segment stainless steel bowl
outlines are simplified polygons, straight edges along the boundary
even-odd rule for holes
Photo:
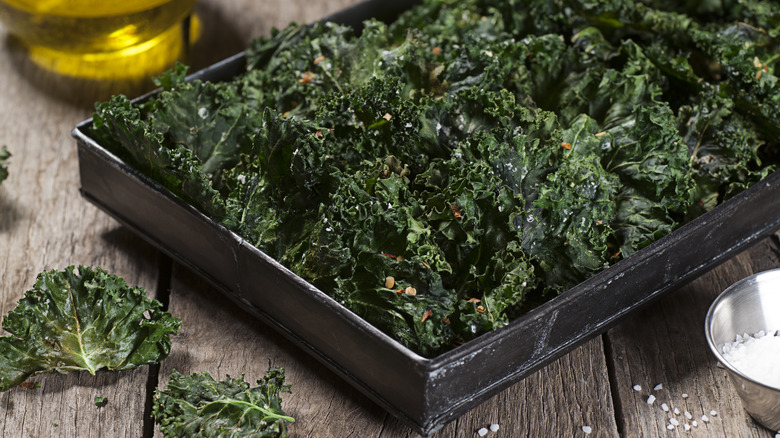
[[[736,282],[720,294],[712,304],[707,314],[705,324],[705,335],[710,348],[716,357],[726,369],[742,401],[744,408],[757,422],[774,431],[780,430],[780,388],[770,386],[745,375],[728,362],[723,356],[721,347],[728,342],[734,342],[737,334],[755,334],[760,331],[780,330],[780,269],[775,269],[753,275]]]

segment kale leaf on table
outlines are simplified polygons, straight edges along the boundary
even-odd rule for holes
[[[16,307],[3,318],[2,327],[10,334],[0,337],[0,391],[5,391],[22,383],[30,377],[42,373],[87,371],[93,374],[103,368],[113,371],[133,369],[145,365],[159,362],[169,354],[171,346],[170,336],[177,334],[181,321],[162,309],[162,303],[145,297],[145,291],[139,287],[129,287],[123,279],[98,268],[71,266],[62,271],[50,271],[39,274],[33,288],[27,291]]]
[[[155,392],[152,414],[165,437],[253,437],[282,438],[287,436],[287,422],[295,422],[293,418],[285,414],[282,410],[280,392],[290,392],[290,385],[284,385],[284,369],[279,367],[270,368],[262,379],[257,381],[258,386],[252,387],[242,378],[232,378],[228,375],[225,380],[217,381],[207,372],[186,376],[174,370],[165,389],[158,388]]]
[[[122,96],[96,106],[92,136],[152,177],[417,353],[431,357],[507,323],[514,317],[643,248],[768,175],[779,163],[780,85],[776,73],[780,50],[780,6],[768,1],[714,2],[547,0],[425,0],[388,25],[368,19],[360,33],[336,23],[295,24],[252,42],[246,54],[247,70],[229,81],[219,83],[185,82],[183,66],[159,78],[164,91],[136,106]]]
[[[9,159],[11,155],[6,146],[2,146],[0,149],[0,183],[8,177],[8,169]]]

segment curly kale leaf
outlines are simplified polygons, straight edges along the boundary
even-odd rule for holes
[[[741,23],[727,27],[693,32],[694,41],[704,54],[709,56],[712,65],[710,75],[722,80],[717,82],[720,94],[732,97],[738,109],[749,117],[755,122],[757,130],[771,137],[780,136],[780,81],[775,73],[776,69],[775,65],[780,58],[780,39],[771,37],[763,30]]]
[[[0,183],[8,177],[8,167],[9,161],[8,161],[11,156],[10,152],[8,151],[6,146],[2,146],[0,149]]]
[[[694,196],[694,182],[691,172],[687,146],[679,135],[674,116],[666,106],[657,104],[653,106],[639,107],[622,119],[616,120],[614,126],[602,130],[594,120],[585,115],[578,117],[564,134],[575,154],[588,156],[599,152],[602,167],[608,172],[617,176],[621,182],[621,187],[613,199],[616,203],[616,216],[611,224],[621,256],[628,256],[670,232],[682,221]]]
[[[220,193],[212,186],[210,177],[202,171],[202,162],[188,145],[166,137],[165,133],[151,128],[147,112],[154,112],[153,104],[139,107],[134,106],[125,96],[115,96],[109,102],[97,103],[90,134],[95,138],[120,154],[174,193],[191,202],[195,202],[204,212],[217,220],[230,224],[231,220],[227,215],[224,201]]]
[[[189,83],[184,83],[169,90],[162,91],[154,103],[154,112],[150,112],[148,121],[149,129],[163,136],[173,144],[183,145],[192,151],[202,164],[202,172],[209,174],[217,172],[230,164],[240,151],[248,148],[256,128],[253,124],[254,118],[249,117],[245,104],[237,93],[235,84],[194,81]]]
[[[258,386],[252,387],[241,377],[216,381],[207,372],[185,376],[174,370],[165,389],[156,389],[152,415],[160,426],[161,431],[165,437],[228,437],[279,438],[287,436],[287,422],[295,422],[293,418],[285,414],[282,409],[281,392],[290,392],[290,385],[284,385],[284,368],[275,367],[268,370],[267,375],[257,382]]]
[[[40,273],[32,290],[27,291],[14,310],[4,317],[2,327],[11,335],[0,337],[0,390],[5,391],[40,373],[64,373],[85,370],[93,374],[99,369],[118,370],[133,369],[143,365],[158,363],[169,354],[171,346],[170,336],[176,334],[180,326],[180,320],[162,310],[162,304],[158,301],[147,298],[142,288],[128,286],[123,279],[97,268],[71,266],[63,270]]]
[[[759,151],[768,143],[758,133],[758,129],[750,119],[736,110],[734,101],[718,94],[714,88],[709,87],[702,91],[698,102],[681,107],[679,118],[679,129],[689,150],[692,168],[696,182],[697,192],[693,211],[688,214],[693,215],[711,209],[724,200],[738,193],[764,177],[777,167],[773,165],[763,166]]]

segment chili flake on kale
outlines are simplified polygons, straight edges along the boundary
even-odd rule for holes
[[[223,83],[185,82],[182,66],[159,79],[165,91],[136,107],[120,96],[97,106],[92,135],[166,186],[416,352],[431,357],[506,323],[517,315],[642,248],[767,175],[775,168],[780,120],[780,84],[775,72],[779,57],[780,7],[771,1],[673,2],[664,0],[595,2],[582,0],[466,1],[428,0],[388,24],[368,20],[361,33],[333,23],[289,26],[250,43],[246,72]]]

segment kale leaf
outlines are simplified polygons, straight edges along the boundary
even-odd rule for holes
[[[180,320],[162,310],[162,304],[158,301],[147,298],[142,288],[128,286],[124,280],[99,268],[69,266],[63,271],[50,271],[39,274],[33,288],[25,293],[15,309],[4,317],[2,326],[10,335],[0,337],[0,390],[5,391],[40,373],[66,373],[85,370],[93,374],[103,368],[113,371],[133,369],[143,365],[157,363],[169,355],[171,344],[170,336],[176,334],[180,326]]]
[[[284,368],[275,367],[268,370],[267,375],[257,381],[258,386],[252,387],[241,377],[216,381],[206,372],[185,376],[174,370],[171,374],[169,382],[164,390],[158,388],[155,392],[152,414],[158,424],[163,435],[167,437],[259,437],[278,438],[287,436],[287,422],[295,422],[293,418],[286,415],[282,410],[280,392],[290,392],[290,385],[284,385]]]
[[[10,152],[8,151],[6,146],[2,146],[0,149],[0,183],[8,177],[8,167],[9,161],[8,161],[11,156]]]

